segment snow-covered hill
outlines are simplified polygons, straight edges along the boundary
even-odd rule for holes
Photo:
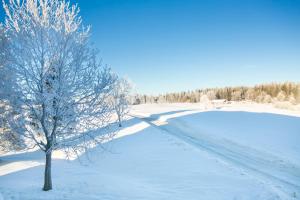
[[[68,161],[64,159],[57,153],[53,163],[53,174],[54,190],[45,193],[41,189],[43,180],[44,158],[41,152],[31,152],[15,153],[0,157],[0,198],[7,199],[97,199],[126,200],[141,199],[158,200],[162,199],[183,200],[252,199],[260,200],[287,199],[299,199],[300,193],[300,150],[299,146],[300,136],[300,113],[279,110],[259,105],[234,105],[216,108],[208,108],[199,104],[166,104],[160,105],[152,104],[134,106],[129,117],[115,139],[105,144],[106,152],[100,147],[93,148],[88,155],[83,155],[77,160]]]

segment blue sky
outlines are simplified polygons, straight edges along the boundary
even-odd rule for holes
[[[73,3],[78,3],[84,23],[92,25],[92,39],[94,46],[100,50],[99,57],[115,71],[123,76],[129,77],[135,84],[138,92],[152,94],[196,89],[200,88],[242,85],[251,85],[268,82],[291,81],[300,81],[300,0],[177,0],[72,0]]]

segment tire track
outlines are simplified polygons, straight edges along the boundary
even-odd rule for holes
[[[300,192],[300,169],[296,166],[285,163],[275,162],[275,159],[264,153],[238,145],[229,141],[224,141],[220,142],[204,136],[198,133],[197,134],[201,136],[196,138],[192,136],[194,134],[189,134],[191,130],[187,130],[187,127],[183,127],[171,125],[166,122],[151,118],[137,115],[130,115],[147,123],[152,126],[180,139],[196,147],[212,154],[223,160],[228,162],[234,166],[243,169],[249,174],[269,185],[282,194],[280,196],[286,199],[298,199]]]

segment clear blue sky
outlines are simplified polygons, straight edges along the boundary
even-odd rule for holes
[[[135,84],[138,92],[152,94],[219,86],[249,85],[277,81],[300,81],[300,0],[177,0],[71,0],[79,5],[84,23],[92,25],[92,40],[100,52],[99,56],[117,73],[128,76]]]

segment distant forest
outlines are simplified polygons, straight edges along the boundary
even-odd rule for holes
[[[155,96],[147,95],[135,95],[132,100],[132,104],[157,103],[194,103],[203,102],[208,100],[212,100],[223,99],[229,101],[251,101],[261,103],[265,103],[284,102],[288,103],[292,105],[300,104],[300,83],[288,82],[283,83],[277,83],[263,84],[257,85],[253,87],[243,87],[245,86],[235,87],[213,88],[203,89],[173,93],[168,93]]]

